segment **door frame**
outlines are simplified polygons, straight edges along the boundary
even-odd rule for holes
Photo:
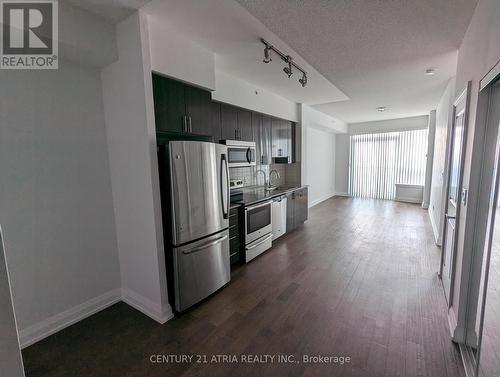
[[[445,196],[445,200],[442,213],[442,222],[443,226],[442,239],[441,258],[439,276],[441,280],[449,308],[453,305],[453,299],[456,255],[456,251],[458,242],[458,232],[460,224],[464,219],[460,219],[461,211],[461,200],[463,185],[463,174],[466,151],[469,119],[469,105],[472,81],[468,81],[465,88],[462,90],[453,103],[452,120],[448,128],[446,166],[446,183],[444,188]],[[447,296],[446,289],[443,282],[443,270],[446,242],[446,225],[449,206],[449,190],[451,174],[451,167],[453,148],[454,134],[454,130],[456,123],[456,114],[462,110],[462,105],[464,113],[464,122],[462,134],[460,165],[458,179],[458,194],[456,212],[455,231],[452,254],[450,261],[451,265],[450,286]]]
[[[479,90],[477,126],[481,128],[476,130],[480,138],[474,145],[474,149],[480,151],[476,165],[480,177],[474,194],[477,198],[469,210],[474,213],[471,220],[471,230],[466,232],[466,237],[472,239],[472,244],[470,261],[461,282],[462,287],[466,287],[466,294],[459,310],[464,312],[464,318],[465,335],[464,344],[460,345],[462,356],[466,369],[471,372],[471,376],[477,376],[479,367],[484,316],[484,310],[486,303],[486,298],[493,231],[492,225],[495,221],[495,211],[491,212],[491,207],[498,201],[498,185],[500,185],[500,134],[498,128],[498,123],[492,123],[491,113],[494,90],[500,90],[500,71],[488,83]],[[487,213],[486,217],[479,215]],[[475,354],[473,349],[478,349]]]

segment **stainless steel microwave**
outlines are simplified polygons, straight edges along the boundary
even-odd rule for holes
[[[256,142],[251,142],[235,140],[222,140],[221,143],[227,145],[227,149],[228,167],[239,167],[256,166]]]

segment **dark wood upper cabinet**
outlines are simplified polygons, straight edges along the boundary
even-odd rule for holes
[[[293,159],[292,157],[293,153],[292,136],[292,131],[293,127],[291,122],[287,120],[282,120],[282,129],[283,151],[283,155],[288,158],[288,163],[291,163]]]
[[[256,144],[256,163],[258,164],[262,164],[261,139],[261,131],[262,115],[258,113],[252,112],[251,116],[252,126],[252,131],[253,135],[252,139]]]
[[[272,155],[274,162],[279,163],[289,163],[293,162],[293,156],[294,150],[293,141],[293,128],[294,130],[293,122],[284,119],[272,118]]]
[[[237,111],[238,124],[239,136],[239,140],[248,141],[252,141],[253,139],[252,122],[252,118],[251,111],[242,108],[238,108]]]
[[[252,115],[251,111],[228,104],[221,104],[221,129],[222,139],[250,141],[253,141],[252,120]]]
[[[257,163],[260,164],[268,165],[272,163],[272,140],[271,142],[272,134],[271,117],[260,113],[252,112],[252,130],[254,135],[253,139],[256,143]]]
[[[207,91],[186,85],[184,90],[186,107],[185,113],[188,118],[187,121],[187,132],[202,135],[212,135],[213,133],[212,125],[211,100],[211,94]]]
[[[282,155],[283,147],[282,149],[281,130],[281,119],[275,118],[271,118],[272,134],[272,156],[273,158],[277,157],[281,157]]]
[[[222,139],[221,130],[221,104],[217,102],[212,101],[210,105],[211,115],[211,120],[212,134],[214,138],[214,142],[218,142]]]
[[[239,140],[238,121],[238,115],[237,108],[231,105],[226,104],[222,103],[221,106],[221,133],[222,139],[235,140]]]
[[[156,127],[158,131],[182,132],[184,127],[185,108],[184,85],[174,80],[171,80],[158,75],[153,74],[153,92],[155,115]]]
[[[262,164],[266,164],[268,165],[272,163],[272,118],[266,115],[262,115],[261,130],[261,142],[262,148],[261,152],[262,156]]]
[[[153,87],[153,94],[155,114],[155,119],[157,131],[164,131],[174,133],[193,134],[197,135],[212,136],[214,141],[218,142],[221,136],[220,123],[220,105],[212,101],[210,92],[199,88],[184,84],[180,82],[153,73],[152,77]]]
[[[212,101],[210,92],[203,89],[191,86],[169,78],[153,73],[152,78],[155,119],[157,131],[161,131],[189,135],[211,136],[214,142],[218,142],[223,139],[249,141],[255,141],[257,149],[257,162],[261,164],[270,164],[274,162],[284,163],[294,161],[293,156],[294,150],[293,123],[289,121],[272,117],[228,104]]]

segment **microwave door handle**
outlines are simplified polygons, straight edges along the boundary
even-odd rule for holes
[[[228,167],[225,153],[223,154],[221,156],[221,167],[220,182],[221,200],[223,212],[223,218],[228,220],[229,204],[229,178]]]
[[[247,161],[250,165],[251,161],[251,149],[249,146],[247,149],[246,156]]]

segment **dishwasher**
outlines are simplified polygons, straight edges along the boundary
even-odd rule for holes
[[[273,199],[272,208],[272,227],[273,241],[281,236],[286,233],[287,199],[285,195],[278,197]]]

